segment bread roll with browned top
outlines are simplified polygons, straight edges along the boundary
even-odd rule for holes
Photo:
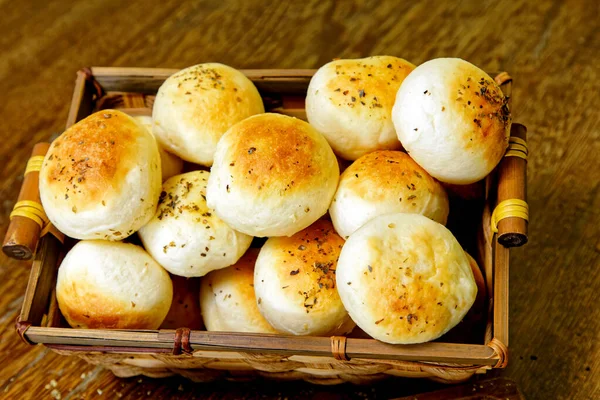
[[[343,247],[338,263],[336,278],[340,296],[346,309],[358,326],[374,338],[388,343],[399,344],[421,343],[433,340],[444,334],[461,321],[475,301],[477,288],[467,255],[449,230],[442,225],[419,214],[398,213],[379,216],[370,221],[350,236]]]
[[[354,160],[372,151],[383,149],[399,149],[400,146],[391,117],[392,109],[398,89],[405,78],[415,67],[411,62],[395,57],[387,56],[375,56],[359,59],[342,59],[333,61],[321,67],[312,78],[307,91],[306,110],[308,120],[318,131],[324,135],[336,153],[344,159]]]
[[[507,99],[492,78],[483,71],[469,62],[456,58],[442,58],[429,61],[419,66],[407,77],[398,91],[392,114],[395,127],[401,143],[413,159],[433,176],[441,181],[456,184],[469,184],[480,180],[489,174],[500,161],[506,150],[510,133],[511,117],[507,103]]]
[[[212,165],[214,153],[219,139],[232,125],[250,116],[265,112],[261,96],[252,82],[240,71],[220,63],[206,63],[196,65],[182,70],[167,78],[158,91],[153,108],[153,131],[160,144],[166,149],[184,160],[207,166]]]
[[[236,264],[221,270],[211,272],[202,279],[200,291],[200,303],[202,314],[207,330],[215,331],[270,333],[279,332],[273,328],[260,313],[257,305],[254,288],[254,268],[259,249],[249,249],[246,253]]]
[[[344,240],[336,234],[331,223],[325,220],[319,220],[309,227],[291,237],[269,238],[261,249],[256,264],[254,276],[254,285],[259,310],[269,323],[278,330],[296,335],[327,335],[344,334],[351,331],[354,325],[343,306],[337,291],[335,278],[337,262]]]
[[[161,145],[158,145],[159,153],[161,160],[161,174],[163,183],[169,178],[173,176],[181,173],[183,169],[183,162],[180,158],[175,155],[170,153],[164,149]],[[149,132],[152,133],[152,117],[145,115],[134,116],[135,119],[148,129]]]
[[[67,254],[60,266],[57,280],[56,295],[60,311],[72,328],[110,329],[157,329],[165,318],[171,305],[173,294],[172,282],[167,272],[162,268],[140,247],[127,243],[96,240],[78,242]]]
[[[380,215],[400,212],[421,214],[442,224],[446,223],[449,210],[448,198],[442,185],[434,179],[405,153],[398,151],[376,151],[361,157],[345,170],[341,177],[335,196],[329,211],[335,229],[342,237],[346,238],[371,219]]]
[[[158,263],[173,274],[186,277],[201,277],[213,270],[224,268],[235,263],[249,247],[252,241],[252,237],[236,231],[220,219],[206,204],[206,185],[210,174],[206,171],[193,171],[172,177],[163,184],[163,189],[155,216],[139,231],[139,236],[147,250]]]
[[[208,206],[214,209],[217,215],[234,229],[252,236],[289,236],[305,228],[326,213],[335,192],[339,176],[338,165],[334,154],[324,138],[307,123],[299,119],[277,114],[261,114],[247,119],[232,127],[219,142],[207,189]]]
[[[88,239],[122,240],[136,231],[152,217],[156,208],[161,186],[161,171],[160,158],[156,142],[147,129],[131,117],[117,110],[103,110],[84,119],[69,128],[51,144],[41,169],[39,177],[40,198],[48,218],[60,231],[73,238]]]

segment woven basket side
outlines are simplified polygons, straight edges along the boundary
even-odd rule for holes
[[[455,383],[467,380],[475,373],[484,371],[486,367],[430,364],[402,361],[386,360],[353,359],[349,361],[337,361],[333,357],[285,356],[269,354],[231,353],[219,353],[215,352],[215,356],[206,357],[206,352],[196,352],[190,355],[148,354],[118,354],[95,352],[91,353],[73,353],[92,364],[100,365],[112,371],[116,376],[127,377],[142,375],[154,378],[160,378],[178,374],[196,382],[205,382],[223,378],[229,380],[242,381],[260,377],[281,380],[303,380],[313,383],[327,385],[349,382],[357,384],[369,384],[389,376],[429,378],[442,382]],[[53,350],[60,354],[73,355],[70,351]]]

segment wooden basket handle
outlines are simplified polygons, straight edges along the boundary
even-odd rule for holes
[[[492,232],[497,233],[497,241],[506,247],[517,247],[526,244],[528,240],[528,210],[526,190],[527,184],[527,161],[528,151],[526,139],[527,130],[525,126],[514,122],[511,128],[511,135],[509,141],[509,148],[499,166],[498,175],[498,189],[497,204],[492,215]]]
[[[39,193],[39,171],[45,155],[50,147],[50,143],[38,143],[34,147],[25,172],[23,181],[18,198],[10,218],[10,223],[3,242],[2,249],[7,256],[19,260],[28,260],[32,258],[41,235],[50,232],[60,240],[64,242],[64,236],[49,223],[42,206]]]

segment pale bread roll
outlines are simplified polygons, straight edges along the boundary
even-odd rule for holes
[[[261,96],[252,82],[240,71],[220,63],[205,63],[186,68],[170,76],[159,89],[153,107],[153,131],[160,144],[166,149],[184,160],[206,166],[211,166],[217,143],[222,135],[234,124],[250,116],[265,112]]]
[[[117,110],[103,110],[84,119],[69,128],[52,143],[44,160],[39,177],[40,198],[48,218],[60,231],[73,238],[88,239],[122,240],[136,231],[150,219],[155,212],[161,186],[161,171],[160,158],[156,142],[150,133],[133,118]]]
[[[271,325],[281,331],[296,335],[327,335],[344,334],[350,332],[354,325],[343,306],[337,291],[335,278],[337,262],[344,240],[336,234],[331,223],[325,220],[319,220],[309,227],[291,237],[269,238],[261,249],[255,266],[254,285],[259,310]]]
[[[200,293],[200,304],[205,325],[208,331],[252,332],[259,333],[277,333],[278,331],[273,328],[260,313],[257,305],[254,288],[254,268],[259,249],[249,249],[246,253],[236,264],[221,270],[211,272],[202,278]]]
[[[96,240],[78,242],[67,254],[60,266],[57,280],[56,295],[60,311],[72,328],[111,329],[158,329],[168,312],[172,301],[173,293],[172,283],[167,272],[162,268],[140,247],[127,243]]]
[[[338,165],[334,154],[324,138],[307,123],[299,119],[277,114],[261,114],[247,119],[233,126],[222,138],[218,145],[207,189],[207,199],[209,207],[214,208],[218,216],[236,230],[255,236],[289,236],[305,228],[326,213],[335,192],[339,176]]]
[[[183,169],[183,160],[175,155],[170,153],[166,150],[159,144],[158,148],[161,160],[161,166],[162,182],[173,176],[181,173]],[[133,117],[145,127],[147,128],[150,133],[152,133],[152,117],[145,115],[140,115]]]
[[[475,301],[477,288],[466,253],[451,233],[442,225],[418,214],[397,213],[376,217],[358,230],[347,240],[340,255],[336,277],[339,293],[345,307],[358,326],[374,338],[388,343],[399,344],[421,343],[433,340],[441,336],[461,321]]]
[[[398,89],[405,78],[416,66],[400,58],[388,56],[375,56],[361,59],[342,59],[333,61],[321,67],[312,78],[307,91],[306,104],[306,111],[308,122],[324,135],[336,153],[344,159],[354,160],[372,151],[383,149],[397,149],[401,148],[391,117],[392,109]]]
[[[442,58],[429,61],[419,66],[407,77],[398,91],[392,114],[393,121],[401,143],[413,159],[433,176],[441,181],[456,184],[468,184],[480,180],[489,174],[502,158],[507,147],[510,133],[511,117],[507,104],[507,99],[493,79],[482,70],[466,61],[456,58]]]
[[[158,208],[155,215],[139,232],[139,236],[148,252],[166,269],[173,274],[186,277],[200,277],[213,270],[224,268],[235,263],[251,245],[252,237],[236,231],[223,222],[206,204],[206,185],[209,175],[207,171],[194,171],[169,178],[163,185]]]
[[[388,151],[384,150],[370,153],[360,158],[347,168],[341,176],[338,187],[329,211],[334,226],[339,235],[346,238],[368,221],[379,215],[402,212],[421,214],[442,224],[446,223],[449,211],[449,202],[445,191],[441,184],[434,179],[405,153],[397,151]]]

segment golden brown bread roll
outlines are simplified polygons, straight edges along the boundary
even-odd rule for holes
[[[203,318],[208,331],[215,331],[278,333],[275,329],[267,322],[258,309],[254,288],[254,268],[259,249],[249,249],[243,257],[235,264],[227,268],[214,271],[203,277],[200,292],[200,302]]]
[[[335,276],[338,257],[344,242],[335,232],[330,221],[320,220],[309,227],[290,237],[269,238],[261,249],[255,266],[254,285],[259,309],[270,324],[278,330],[296,335],[331,335],[348,333],[354,326],[342,304],[336,288]]]
[[[157,329],[165,318],[171,305],[173,294],[172,283],[167,272],[161,267],[140,247],[127,243],[96,240],[78,242],[68,253],[59,267],[56,291],[57,300],[61,312],[71,327],[78,328],[109,329]]]
[[[384,150],[370,153],[361,157],[345,170],[340,179],[338,187],[329,211],[333,223],[339,235],[346,238],[371,219],[379,215],[402,212],[421,214],[442,224],[446,223],[449,211],[448,197],[443,187],[405,153],[397,151],[388,151]]]
[[[476,300],[477,288],[467,256],[452,234],[442,225],[419,214],[398,213],[376,217],[352,234],[343,247],[338,263],[336,277],[339,293],[345,307],[358,326],[374,338],[388,343],[399,344],[420,343],[433,340],[441,336],[461,321]]]
[[[490,173],[503,156],[507,147],[510,133],[511,117],[507,104],[507,99],[493,79],[482,70],[466,61],[456,58],[442,58],[429,61],[419,66],[406,78],[398,91],[392,114],[393,120],[400,142],[413,159],[433,176],[441,181],[456,184],[469,184],[480,180]]]
[[[219,141],[207,188],[207,202],[209,207],[214,209],[217,215],[235,230],[254,236],[289,236],[305,228],[326,213],[335,192],[339,176],[338,165],[334,154],[324,138],[307,123],[298,119],[282,115],[269,113],[251,117],[233,126]]]
[[[188,277],[200,277],[213,270],[224,268],[235,263],[251,245],[252,237],[236,231],[219,218],[206,204],[206,184],[210,173],[205,171],[194,171],[169,178],[163,185],[159,205],[155,215],[139,232],[139,236],[147,250],[159,264],[173,274]]]
[[[102,110],[73,125],[52,143],[41,168],[39,180],[40,197],[48,218],[60,231],[73,238],[88,239],[122,240],[136,231],[150,219],[155,211],[160,191],[161,177],[161,168],[158,148],[152,135],[133,118],[117,110]]]
[[[391,117],[392,109],[397,91],[405,77],[414,69],[414,65],[400,58],[388,56],[376,56],[359,59],[342,59],[333,61],[321,67],[312,78],[307,92],[306,103],[307,120],[320,132],[324,135],[336,153],[344,159],[354,160],[372,151],[385,149],[392,150],[401,148]]]
[[[211,166],[217,143],[222,135],[234,124],[250,116],[264,112],[262,98],[253,83],[240,71],[220,63],[205,63],[186,68],[170,76],[159,89],[153,106],[153,131],[160,144],[166,149],[184,160],[206,166]]]

